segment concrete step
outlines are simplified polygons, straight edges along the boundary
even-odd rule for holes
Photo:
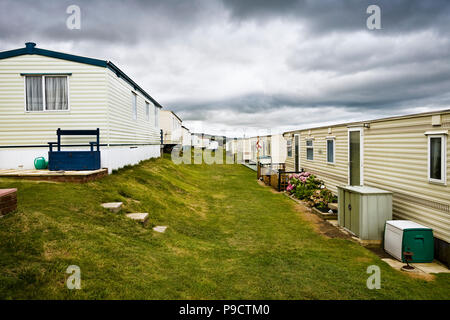
[[[128,213],[130,214],[126,214],[126,216],[136,221],[143,223],[148,219],[148,213]]]
[[[123,203],[121,202],[113,202],[109,203],[105,203],[101,204],[102,207],[109,210],[114,213],[116,213],[120,211]]]
[[[166,231],[167,227],[168,226],[157,226],[153,228],[153,230],[160,233],[164,233]]]

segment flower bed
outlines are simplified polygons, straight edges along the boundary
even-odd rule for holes
[[[310,207],[314,207],[322,211],[328,211],[328,203],[337,203],[337,198],[330,190],[326,188],[324,182],[316,178],[315,176],[308,172],[301,172],[303,173],[289,175],[289,182],[286,190],[289,194],[293,195],[297,198],[306,202]]]

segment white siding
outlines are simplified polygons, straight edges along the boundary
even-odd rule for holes
[[[122,144],[160,144],[160,139],[159,128],[155,128],[155,114],[153,111],[155,107],[152,102],[121,78],[117,77],[115,73],[108,69],[107,70],[108,96],[108,120],[110,129],[109,138],[109,143],[113,145]],[[133,120],[133,113],[132,102],[134,92],[137,96],[137,119]],[[149,119],[147,120],[145,108],[146,101],[150,104],[150,110]]]
[[[363,143],[363,169],[364,185],[380,188],[393,192],[393,214],[395,218],[411,220],[432,228],[436,237],[450,243],[450,190],[448,184],[450,180],[450,144],[447,138],[447,185],[437,184],[428,182],[427,170],[428,166],[428,142],[425,132],[430,131],[450,130],[450,111],[441,113],[441,126],[432,126],[432,115],[415,115],[391,119],[384,119],[369,121],[371,127],[363,129],[364,134]],[[348,184],[348,129],[347,124],[331,126],[330,133],[327,128],[314,128],[285,133],[285,138],[293,140],[292,133],[300,133],[300,167],[315,174],[319,178],[323,180],[328,188],[336,193],[336,185]],[[327,164],[326,159],[326,136],[332,136],[336,137],[335,164]],[[306,160],[306,137],[314,138],[314,161]],[[287,157],[286,162],[286,170],[291,172],[294,168],[294,157]],[[294,156],[294,144],[292,144],[293,155]]]
[[[101,128],[101,143],[106,143],[107,120],[106,115],[107,104],[106,75],[106,69],[104,68],[58,59],[36,55],[24,55],[0,60],[0,146],[44,146],[51,141],[56,141],[56,128],[69,129],[90,129]],[[25,112],[25,86],[24,77],[20,73],[73,73],[68,78],[69,92],[68,92],[70,111]],[[92,137],[63,137],[63,144],[75,144],[92,141]]]
[[[388,190],[394,192],[393,205],[394,217],[401,219],[412,220],[433,229],[436,237],[446,241],[450,243],[450,188],[446,185],[435,184],[428,182],[427,170],[428,162],[428,141],[425,135],[426,131],[442,130],[442,126],[432,127],[431,116],[420,116],[416,117],[388,121],[372,122],[369,129],[364,130],[364,184]],[[447,181],[450,181],[449,163],[450,151],[449,143],[447,141]],[[450,112],[442,115],[443,123],[450,121]]]

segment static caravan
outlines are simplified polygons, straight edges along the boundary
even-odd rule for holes
[[[248,142],[250,151],[248,159],[252,162],[256,163],[259,160],[263,160],[266,164],[268,160],[271,163],[284,164],[286,160],[286,140],[283,135],[279,134],[275,135],[271,135],[254,137],[248,138]]]
[[[283,164],[286,162],[287,149],[286,140],[283,136],[282,134],[274,134],[276,135],[271,135],[270,152],[271,159],[272,163]]]
[[[433,229],[435,240],[435,256],[449,266],[450,263],[450,189],[448,185],[450,177],[449,169],[450,149],[448,136],[450,127],[450,110],[395,117],[287,132],[283,134],[287,141],[287,151],[286,170],[295,171],[302,168],[313,173],[326,182],[328,188],[335,192],[338,185],[361,185],[383,189],[393,193],[393,214],[396,219],[411,220]]]
[[[160,155],[159,112],[161,105],[122,71],[110,61],[100,60],[37,48],[35,43],[30,42],[23,48],[0,53],[0,169],[33,169],[35,157],[48,157],[48,142],[55,142],[57,129],[68,130],[100,130],[101,167],[112,170]],[[64,136],[62,140],[63,146],[70,146],[71,150],[83,150],[89,144],[91,137]]]
[[[164,147],[164,151],[168,151],[170,152],[175,145],[181,145],[183,140],[182,127],[182,121],[173,111],[167,110],[161,110],[160,115],[160,125],[162,132],[162,138]]]
[[[204,149],[208,147],[210,142],[210,136],[206,134],[202,133],[192,133],[192,146],[195,148],[199,148]]]
[[[257,139],[260,148],[259,149],[259,156],[263,158],[269,158],[270,162],[274,164],[284,164],[286,160],[286,139],[280,134],[274,134],[276,135],[260,136]]]
[[[202,143],[201,140],[201,135],[194,133],[192,133],[191,136],[191,143],[192,147],[197,148],[201,148]]]
[[[184,126],[182,126],[182,145],[183,149],[188,148],[190,148],[192,144],[191,134],[189,130],[189,129]]]
[[[242,157],[243,161],[247,163],[250,162],[251,158],[251,143],[250,138],[244,138],[240,140],[238,144],[238,149],[242,152],[243,156]]]

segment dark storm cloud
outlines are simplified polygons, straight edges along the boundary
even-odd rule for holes
[[[76,1],[68,0],[53,0],[39,1],[23,0],[17,1],[5,0],[0,3],[0,39],[14,39],[18,37],[37,35],[55,40],[67,40],[68,37],[73,40],[115,41],[120,42],[135,43],[143,39],[154,41],[162,41],[183,32],[194,29],[198,26],[198,22],[207,18],[212,2],[199,0],[184,1],[180,0],[129,0],[125,1],[111,0],[98,0],[94,1],[80,0]],[[65,27],[67,18],[66,8],[73,3],[81,8],[82,20],[82,28],[75,33]]]
[[[367,17],[366,10],[369,5],[378,5],[382,12],[382,25],[384,33],[397,32],[407,32],[430,28],[434,28],[445,33],[449,33],[450,21],[450,0],[435,0],[431,1],[417,0],[347,0],[343,1],[329,0],[320,1],[304,0],[282,0],[278,1],[264,0],[222,0],[230,8],[234,17],[239,20],[252,19],[267,19],[285,17],[306,21],[310,29],[316,32],[328,32],[361,30],[365,25]]]

